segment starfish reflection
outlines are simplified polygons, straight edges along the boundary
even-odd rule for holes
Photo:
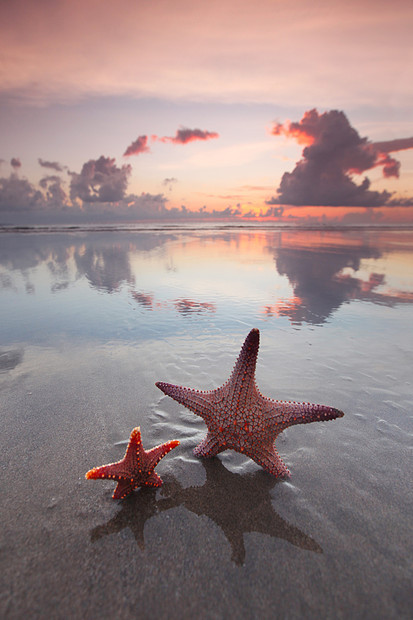
[[[163,476],[164,484],[161,490],[162,497],[156,500],[156,489],[142,489],[125,500],[120,511],[108,523],[95,527],[91,532],[91,540],[94,542],[106,535],[117,533],[128,527],[132,532],[139,547],[144,550],[144,528],[146,521],[155,515],[170,509],[182,506],[198,516],[205,515],[217,524],[225,535],[231,547],[231,560],[238,565],[243,565],[245,560],[244,534],[254,532],[285,540],[299,548],[322,554],[322,549],[318,543],[295,526],[290,524],[275,512],[271,500],[270,490],[279,482],[262,471],[246,474],[233,473],[226,469],[219,459],[213,458],[201,463],[206,473],[206,482],[200,487],[183,488],[174,476]]]

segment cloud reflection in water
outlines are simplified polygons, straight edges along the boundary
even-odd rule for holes
[[[413,233],[409,231],[282,231],[237,231],[135,232],[88,232],[68,234],[3,234],[0,256],[0,280],[5,294],[25,293],[35,296],[45,295],[44,284],[48,283],[50,293],[57,296],[69,295],[72,288],[87,285],[89,290],[107,294],[122,294],[132,310],[151,311],[184,317],[235,317],[248,323],[273,317],[285,317],[295,325],[322,325],[344,304],[359,301],[389,306],[413,303],[413,281],[405,278],[392,280],[392,274],[402,267],[409,272],[413,256]],[[89,306],[91,320],[95,310]],[[19,286],[24,281],[24,292]],[[70,297],[66,310],[70,310]]]

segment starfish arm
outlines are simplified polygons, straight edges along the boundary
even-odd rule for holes
[[[121,468],[123,461],[119,461],[121,462],[112,463],[98,467],[94,467],[85,474],[86,479],[111,479],[118,480],[127,472],[123,472]]]
[[[123,499],[132,493],[132,492],[136,486],[133,481],[133,479],[123,479],[118,481],[118,483],[112,496],[113,499]]]
[[[146,486],[154,487],[158,487],[162,485],[163,483],[162,479],[160,477],[157,473],[153,471],[144,484]]]
[[[288,401],[278,401],[261,397],[264,404],[263,410],[265,414],[266,425],[273,430],[277,434],[289,426],[300,424],[305,424],[318,421],[326,421],[338,418],[343,417],[344,413],[337,409],[329,406],[309,403],[300,403]]]
[[[248,456],[271,474],[277,477],[283,476],[284,475],[289,476],[290,472],[278,454],[274,446],[261,444],[260,446],[255,446],[252,448],[246,448],[243,453]]]
[[[247,392],[251,386],[255,388],[255,374],[259,345],[259,330],[254,327],[249,333],[245,340],[232,372],[229,380],[226,385],[231,385],[231,389],[237,392],[242,391]]]
[[[173,440],[168,442],[161,445],[155,447],[145,453],[145,470],[149,471],[153,470],[162,458],[169,452],[181,443],[177,440]]]
[[[213,434],[208,431],[207,435],[203,441],[193,450],[194,455],[200,457],[212,457],[223,451],[227,448],[225,445],[220,444]]]
[[[137,427],[132,430],[126,452],[124,458],[120,461],[108,464],[100,467],[96,467],[86,473],[86,479],[92,479],[105,478],[118,480],[131,477],[131,472],[141,468],[142,458],[144,455],[144,451],[142,446],[140,428]]]
[[[192,412],[201,417],[206,421],[211,419],[211,403],[213,399],[213,392],[202,391],[162,382],[156,382],[156,386],[167,395],[169,396],[192,411]]]
[[[143,448],[141,436],[140,427],[135,427],[132,431],[130,437],[125,456],[123,460],[127,463],[129,469],[139,468],[144,459],[145,452]]]

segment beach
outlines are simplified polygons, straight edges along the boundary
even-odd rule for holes
[[[0,615],[6,618],[114,618],[151,617],[410,618],[412,607],[412,502],[413,234],[412,230],[296,230],[217,227],[203,230],[148,228],[137,230],[95,230],[7,232],[0,234],[0,346],[2,523]],[[327,404],[345,412],[342,419],[290,427],[277,438],[276,446],[292,477],[277,480],[243,455],[228,450],[211,459],[197,459],[191,451],[207,435],[204,421],[162,393],[154,382],[163,381],[204,390],[216,389],[228,379],[247,333],[254,327],[261,331],[256,377],[259,390],[269,398]],[[140,489],[124,500],[113,501],[114,482],[84,479],[88,469],[123,458],[131,430],[140,425],[145,450],[175,438],[181,444],[161,460],[156,470],[165,483],[158,489]]]

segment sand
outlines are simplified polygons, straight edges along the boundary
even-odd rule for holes
[[[117,306],[131,300],[129,288],[88,298],[90,283],[77,295],[83,280],[69,290],[63,304],[55,291],[47,297],[49,304],[67,305],[83,314],[77,325],[72,315],[57,318],[46,339],[42,321],[30,307],[32,336],[18,339],[16,326],[8,336],[6,328],[0,353],[1,465],[1,616],[8,618],[174,618],[269,617],[292,618],[409,618],[412,610],[412,556],[411,361],[411,307],[356,303],[343,306],[343,314],[318,327],[306,325],[288,327],[287,322],[249,324],[249,302],[239,308],[238,320],[205,309],[185,319],[169,310],[157,334],[153,317],[143,323],[128,304],[129,323]],[[291,479],[276,480],[248,459],[229,451],[212,460],[196,460],[191,451],[206,432],[202,421],[157,390],[154,381],[161,380],[208,389],[226,381],[249,327],[261,327],[261,345],[256,380],[266,396],[323,402],[345,410],[344,419],[289,428],[277,440],[278,450],[290,469]],[[140,424],[145,448],[176,438],[182,442],[158,464],[157,471],[165,481],[160,489],[140,490],[124,501],[113,501],[113,482],[84,480],[87,469],[122,458],[131,429]],[[101,312],[105,326],[112,320],[112,329],[105,338],[87,327],[86,314],[98,321]],[[36,301],[21,294],[20,321],[25,305]],[[153,294],[162,296],[154,274]],[[2,307],[14,325],[10,306]]]

